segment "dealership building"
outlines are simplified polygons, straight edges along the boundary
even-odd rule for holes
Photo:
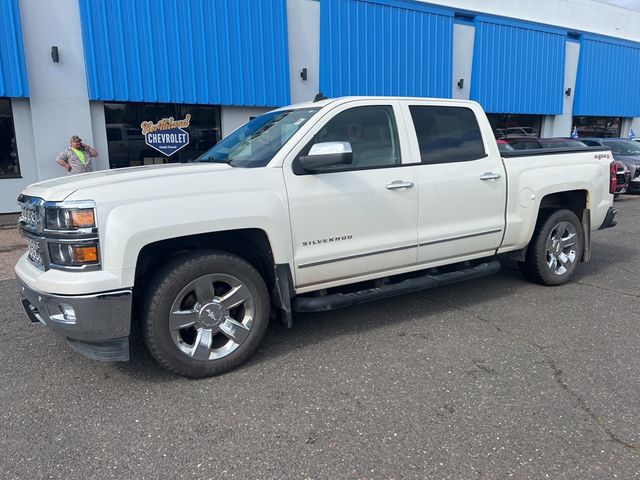
[[[56,155],[68,146],[69,137],[76,134],[99,151],[94,167],[101,169],[193,160],[241,124],[271,108],[313,99],[319,91],[328,97],[351,95],[419,96],[476,100],[485,108],[497,137],[510,135],[569,136],[574,129],[582,136],[627,136],[632,128],[640,135],[640,12],[593,0],[434,0],[430,2],[399,0],[0,0],[0,213],[17,212],[16,197],[26,185],[66,174],[55,162]],[[189,135],[174,137],[183,143],[171,153],[154,147],[140,127],[173,120]]]

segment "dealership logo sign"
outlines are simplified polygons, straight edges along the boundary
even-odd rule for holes
[[[145,143],[152,148],[165,155],[170,156],[186,146],[189,142],[189,134],[184,129],[189,127],[191,115],[187,114],[183,120],[176,120],[172,117],[162,119],[155,123],[150,121],[143,121],[140,126],[145,139]]]

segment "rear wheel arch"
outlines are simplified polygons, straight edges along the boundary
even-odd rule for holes
[[[587,209],[589,204],[589,193],[585,190],[573,190],[551,193],[546,195],[541,199],[537,217],[537,223],[545,220],[552,212],[562,209],[567,209],[573,211],[579,219],[582,219],[585,209]]]
[[[520,262],[524,262],[526,258],[532,242],[535,235],[541,226],[554,212],[564,209],[572,211],[583,224],[590,225],[590,218],[584,220],[585,211],[588,211],[589,203],[589,192],[586,190],[572,190],[567,191],[548,193],[541,200],[537,213],[535,223],[531,232],[531,238],[528,244],[521,249],[507,253],[510,259]],[[586,260],[589,256],[588,252],[583,252],[583,258]],[[585,238],[590,236],[590,231],[585,231]],[[584,245],[589,246],[589,237]]]

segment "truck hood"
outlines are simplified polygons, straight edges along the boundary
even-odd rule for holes
[[[204,162],[184,164],[179,163],[133,167],[93,172],[63,177],[36,183],[28,186],[22,193],[26,195],[42,198],[48,201],[63,201],[76,191],[117,184],[122,187],[124,183],[146,181],[170,176],[175,177],[187,175],[197,175],[204,172],[234,170],[230,165]]]

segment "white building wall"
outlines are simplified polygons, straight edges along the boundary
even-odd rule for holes
[[[258,116],[272,109],[267,108],[240,107],[221,107],[222,138],[226,136],[250,120],[251,117]]]
[[[20,160],[21,168],[28,168],[27,164],[36,161],[40,180],[48,179],[64,175],[64,170],[55,163],[55,157],[62,150],[67,147],[70,136],[77,133],[85,143],[94,145],[82,43],[78,0],[20,0],[19,5],[23,34],[26,68],[29,81],[32,134],[35,158],[26,158],[23,154]],[[57,46],[59,50],[60,63],[53,63],[51,56],[51,46]],[[26,132],[22,131],[15,134],[25,136]],[[21,125],[21,130],[29,127]]]
[[[565,137],[570,136],[573,128],[572,122],[573,118],[572,110],[575,92],[575,88],[580,48],[580,43],[573,41],[567,41],[565,53],[564,88],[565,93],[563,96],[563,112],[561,115],[545,117],[543,124],[542,137]],[[566,95],[567,89],[571,89],[570,95]]]
[[[287,0],[287,14],[289,45],[289,56],[291,103],[298,103],[312,100],[319,91],[319,56],[320,34],[320,2],[316,0]],[[301,79],[301,72],[303,68],[307,68],[307,80]]]
[[[472,70],[475,29],[474,25],[454,24],[453,29],[453,35],[452,84],[452,97],[455,99],[462,99],[466,100],[470,98],[470,90]],[[462,88],[458,86],[461,79],[463,81]]]
[[[94,168],[97,170],[109,169],[108,144],[107,145],[106,124],[104,106],[103,102],[99,101],[91,101],[89,105],[90,111],[93,140],[93,145],[99,153],[98,157],[94,161]]]
[[[632,118],[623,118],[621,124],[621,136],[624,137],[628,137],[630,129],[632,128],[633,120]],[[634,132],[635,134],[635,130],[634,128]]]
[[[636,138],[640,138],[640,118],[636,118],[638,117],[632,119],[630,127],[634,130],[634,135],[635,133]],[[628,132],[623,132],[623,135],[628,135]]]

